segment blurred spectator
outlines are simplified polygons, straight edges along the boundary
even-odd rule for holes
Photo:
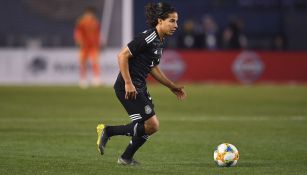
[[[93,8],[89,7],[84,10],[84,11],[83,15],[78,18],[77,23],[75,27],[74,36],[76,44],[80,47],[80,54],[79,58],[80,64],[80,87],[84,88],[87,87],[87,74],[86,76],[87,70],[87,63],[89,60],[92,65],[93,76],[92,83],[95,87],[96,86],[100,85],[100,74],[99,55],[98,57],[100,46],[100,25],[98,20],[96,16],[95,15],[95,11]]]
[[[233,19],[232,19],[228,26],[225,28],[222,34],[222,49],[238,49],[247,48],[247,44],[248,42],[246,37],[243,32],[244,24],[243,20],[241,19],[235,18]]]
[[[229,49],[233,46],[231,46],[231,41],[233,37],[233,32],[229,26],[227,26],[224,30],[222,34],[222,43],[221,41],[222,45],[222,48],[225,49]]]
[[[214,50],[218,48],[218,30],[218,26],[215,21],[211,16],[207,15],[205,15],[202,20],[202,24],[201,28],[200,35],[202,39],[202,47],[207,49],[210,50]]]
[[[200,46],[197,40],[197,34],[195,30],[195,22],[192,20],[188,20],[184,22],[182,32],[179,33],[178,40],[177,39],[178,48],[186,49],[193,48],[199,48]]]
[[[273,43],[273,50],[279,50],[277,51],[285,50],[286,48],[286,40],[284,35],[283,34],[279,34],[275,36]]]

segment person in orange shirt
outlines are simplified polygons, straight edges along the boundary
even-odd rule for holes
[[[80,49],[79,57],[80,65],[80,79],[79,83],[80,87],[85,88],[88,86],[87,77],[86,72],[87,74],[87,61],[89,60],[92,65],[93,76],[92,81],[92,85],[96,86],[100,86],[100,67],[99,62],[100,40],[100,25],[98,19],[95,14],[95,10],[90,7],[85,9],[83,15],[78,18],[77,23],[74,30],[74,38],[76,43]]]

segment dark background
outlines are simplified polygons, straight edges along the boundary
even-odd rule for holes
[[[201,22],[204,15],[210,15],[215,21],[218,27],[217,35],[221,36],[224,29],[229,25],[232,20],[240,20],[242,27],[242,32],[248,41],[248,48],[263,50],[274,50],[274,41],[279,35],[284,41],[284,45],[283,50],[307,50],[307,46],[306,42],[307,37],[306,33],[307,29],[307,0],[205,0],[195,0],[191,1],[181,0],[172,1],[165,1],[175,6],[179,13],[179,30],[171,40],[176,43],[178,37],[182,31],[182,26],[186,20],[192,20],[195,22],[196,30],[200,31]],[[95,6],[100,19],[101,17],[104,0],[79,1],[75,0],[68,0],[64,1],[58,0],[1,0],[0,13],[0,47],[22,47],[26,46],[28,40],[33,38],[41,40],[43,47],[69,47],[74,46],[73,37],[72,33],[76,18],[81,14],[84,7],[89,6]],[[143,31],[146,27],[144,13],[144,7],[146,3],[159,1],[151,1],[135,0],[133,5],[134,9],[134,33]],[[169,45],[172,47],[179,47],[175,45]]]

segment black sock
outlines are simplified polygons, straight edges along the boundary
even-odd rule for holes
[[[106,133],[107,133],[109,137],[118,135],[135,136],[143,136],[145,134],[145,130],[144,125],[143,123],[133,123],[133,122],[126,125],[112,126],[107,126],[106,129]]]
[[[146,135],[142,136],[133,136],[130,142],[125,151],[122,155],[121,157],[128,160],[132,159],[136,151],[147,141],[148,137],[149,136]]]

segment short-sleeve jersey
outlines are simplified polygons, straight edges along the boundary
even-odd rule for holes
[[[84,47],[89,47],[98,48],[100,44],[99,40],[100,38],[100,26],[99,22],[97,18],[93,16],[81,16],[83,17],[79,18],[74,30],[74,39]]]
[[[127,45],[130,52],[132,56],[129,60],[129,72],[133,83],[137,90],[142,90],[146,89],[146,79],[151,69],[152,68],[160,63],[160,61],[164,44],[160,39],[157,32],[155,28],[153,28],[140,33]],[[115,90],[125,90],[125,82],[120,72],[114,86]]]

